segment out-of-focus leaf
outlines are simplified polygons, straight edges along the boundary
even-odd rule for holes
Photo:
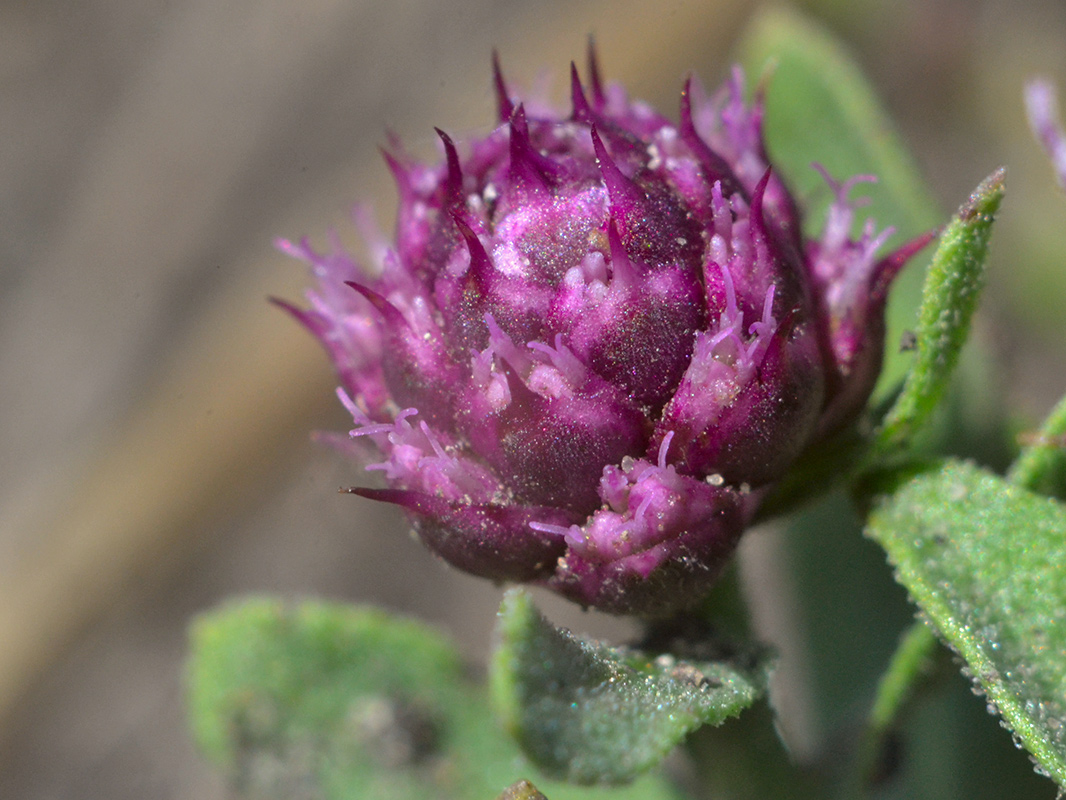
[[[540,778],[496,723],[483,688],[470,682],[453,646],[426,626],[373,609],[314,602],[293,605],[270,599],[253,599],[221,608],[199,618],[192,629],[192,651],[186,676],[192,729],[200,748],[226,772],[238,794],[260,798],[348,800],[489,800],[520,778],[532,777],[550,800],[679,800],[679,795],[658,776],[647,776],[631,786],[618,789],[586,789]]]
[[[965,659],[969,672],[985,694],[991,710],[998,711],[1020,744],[1025,746],[1039,764],[1039,769],[1066,787],[1066,519],[1066,509],[1054,500],[1040,497],[970,464],[949,461],[906,480],[877,506],[868,519],[867,533],[884,547],[897,570],[897,576],[945,640]]]
[[[875,446],[882,454],[903,449],[928,420],[947,388],[969,332],[970,323],[984,284],[984,265],[993,222],[1003,196],[1003,172],[1001,168],[984,180],[961,207],[941,236],[940,242],[926,276],[916,335],[916,355],[901,392],[886,416],[875,440]]]
[[[1041,494],[1060,499],[1066,499],[1066,398],[1062,398],[1049,415],[1041,429],[1026,442],[1026,446],[1011,467],[1008,477],[1013,483]]]
[[[530,759],[550,774],[583,784],[627,782],[657,764],[686,734],[705,724],[717,725],[751,705],[765,690],[767,660],[750,654],[717,660],[683,661],[669,655],[656,656],[639,651],[616,649],[578,639],[565,630],[555,628],[538,613],[527,593],[514,589],[506,595],[499,615],[500,644],[493,660],[492,687],[498,709]]]
[[[740,59],[749,75],[758,75],[771,66],[766,92],[765,134],[772,162],[782,171],[807,212],[804,229],[811,235],[819,233],[832,194],[811,163],[821,163],[838,181],[859,174],[876,174],[879,183],[860,187],[871,203],[862,211],[881,226],[895,226],[897,241],[933,228],[943,220],[937,206],[871,86],[841,44],[813,22],[784,8],[771,8],[756,14],[739,48]],[[881,398],[903,378],[910,359],[897,348],[904,330],[912,327],[921,294],[921,274],[915,263],[895,283],[888,312],[886,362],[875,398]]]

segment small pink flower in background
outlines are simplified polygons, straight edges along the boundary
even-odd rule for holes
[[[485,136],[458,143],[440,130],[442,158],[438,164],[418,164],[395,149],[386,156],[401,195],[394,246],[369,235],[374,263],[365,267],[339,247],[319,254],[306,243],[280,242],[283,250],[310,263],[318,283],[305,310],[285,306],[321,341],[337,367],[340,398],[356,422],[352,436],[373,442],[386,488],[354,488],[354,493],[403,506],[425,545],[457,567],[491,579],[543,584],[579,603],[617,613],[664,614],[698,600],[713,583],[767,490],[806,448],[853,421],[863,409],[881,366],[887,288],[908,257],[928,241],[926,236],[883,258],[877,254],[889,234],[868,223],[857,240],[850,237],[855,207],[848,197],[864,175],[840,183],[826,175],[835,197],[821,238],[804,241],[795,200],[768,162],[761,135],[762,101],[745,104],[740,70],[711,98],[693,79],[682,90],[678,125],[601,79],[591,58],[586,86],[573,68],[569,112],[533,115],[508,89],[496,68],[499,125]]]
[[[1059,118],[1057,102],[1054,88],[1049,81],[1041,79],[1031,81],[1026,87],[1025,98],[1031,128],[1045,149],[1055,170],[1059,184],[1066,190],[1066,136]]]

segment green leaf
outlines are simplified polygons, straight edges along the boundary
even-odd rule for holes
[[[508,728],[513,732],[528,756],[549,774],[578,783],[623,784],[658,763],[688,733],[705,724],[717,725],[750,705],[766,690],[766,659],[744,656],[726,660],[680,661],[669,655],[656,656],[638,651],[615,649],[583,640],[551,625],[537,612],[528,594],[514,589],[507,594],[501,607],[499,626],[500,644],[492,662],[492,694]]]
[[[916,356],[900,394],[886,416],[875,440],[875,449],[882,454],[903,449],[928,420],[948,385],[969,331],[970,325],[984,282],[984,264],[993,222],[1003,196],[1004,171],[1000,169],[984,180],[962,206],[943,233],[926,278],[916,335]]]
[[[1011,467],[1008,477],[1013,483],[1044,495],[1061,499],[1066,498],[1066,397],[1064,397],[1052,411],[1039,432],[1032,439]]]
[[[1066,568],[1066,509],[1053,500],[1041,497],[967,463],[949,461],[905,481],[869,516],[867,533],[886,549],[901,581],[946,642],[965,659],[969,672],[1020,744],[1026,747],[1046,774],[1066,787]]]
[[[273,599],[253,599],[223,607],[199,618],[191,629],[192,649],[187,671],[188,701],[194,737],[206,755],[224,770],[238,794],[263,798],[320,798],[328,800],[489,800],[521,778],[535,777],[535,769],[522,757],[515,743],[499,731],[483,688],[470,681],[454,647],[427,626],[370,608],[312,602],[289,604]],[[679,795],[658,776],[650,776],[621,790],[583,789],[536,777],[539,786],[550,800],[678,800]]]
[[[892,225],[896,230],[895,241],[912,237],[941,223],[943,216],[874,91],[849,53],[826,31],[793,10],[772,8],[756,13],[739,47],[740,59],[749,75],[758,75],[771,68],[766,91],[765,135],[772,163],[783,172],[806,213],[804,227],[809,236],[819,234],[832,195],[821,176],[810,165],[819,162],[838,180],[861,174],[876,174],[879,183],[860,187],[871,203],[862,210],[882,227]],[[905,375],[910,359],[897,348],[904,331],[912,326],[920,295],[921,277],[918,269],[908,269],[895,281],[887,314],[886,358],[874,400],[881,400]]]

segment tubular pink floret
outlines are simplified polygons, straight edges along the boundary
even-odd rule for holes
[[[588,372],[587,367],[562,342],[562,334],[556,334],[554,348],[543,342],[535,341],[527,342],[527,347],[548,357],[550,363],[574,387],[579,387],[585,382]]]
[[[505,374],[495,369],[495,353],[491,344],[484,351],[473,351],[471,357],[471,374],[472,382],[480,391],[488,409],[494,412],[499,413],[508,407],[512,400],[509,383]]]
[[[491,314],[485,314],[484,319],[489,337],[489,347],[494,355],[517,371],[523,373],[527,372],[530,366],[530,360],[527,354],[521,351],[506,333],[502,331]]]
[[[432,432],[426,422],[422,420],[419,425],[421,431],[428,441],[439,460],[447,462],[456,462],[455,458],[447,454],[436,437]]]
[[[343,406],[356,421],[361,424],[370,424],[364,413],[359,409],[354,401],[343,387],[339,387],[334,391]],[[365,419],[365,423],[361,422]]]
[[[667,465],[667,457],[671,441],[674,438],[675,432],[671,430],[665,434],[659,447],[657,464],[660,470],[666,469]]]
[[[854,202],[847,198],[852,188],[860,183],[877,183],[877,177],[872,175],[856,175],[842,182],[836,181],[821,163],[815,162],[811,165],[824,179],[833,193],[834,199],[829,208],[820,241],[823,249],[836,250],[849,244],[849,236],[854,217],[854,211],[869,202],[867,197]]]
[[[743,71],[735,65],[730,73],[730,77],[721,89],[721,98],[717,104],[718,112],[724,129],[738,150],[754,150],[761,147],[761,133],[759,123],[761,116],[761,102],[758,101],[749,108],[744,101],[745,81]]]
[[[749,335],[754,336],[757,340],[771,336],[776,328],[773,318],[772,313],[774,297],[776,292],[776,287],[772,285],[768,287],[764,300],[761,319],[751,324],[748,329]]]
[[[821,238],[810,245],[809,262],[813,277],[821,284],[833,317],[847,316],[871,288],[876,264],[875,255],[895,230],[890,227],[877,234],[872,220],[867,221],[858,240],[851,240],[850,235],[855,209],[862,206],[865,200],[852,201],[847,198],[851,188],[862,182],[876,182],[875,176],[859,175],[837,183],[820,164],[814,164],[834,193],[834,200],[830,206]]]
[[[527,526],[532,530],[556,536],[564,540],[569,547],[579,547],[585,542],[586,538],[585,534],[580,525],[573,524],[569,526],[565,526],[535,521],[530,521]]]
[[[373,208],[368,203],[356,203],[351,207],[350,217],[355,228],[371,257],[371,263],[383,269],[390,253],[394,252],[387,238],[383,235],[377,222]],[[343,245],[336,231],[331,231],[331,237],[335,251],[343,251]]]
[[[414,430],[407,419],[418,414],[418,410],[414,408],[404,409],[397,413],[392,423],[373,423],[368,420],[342,390],[338,390],[346,408],[352,415],[359,427],[350,431],[349,436],[356,437],[366,435],[373,436],[383,434],[403,438]],[[397,443],[398,439],[392,443]]]
[[[730,269],[727,264],[723,263],[718,265],[721,276],[726,299],[726,306],[723,312],[723,318],[724,322],[720,320],[720,325],[733,325],[740,326],[742,323],[742,314],[738,307],[735,286]]]

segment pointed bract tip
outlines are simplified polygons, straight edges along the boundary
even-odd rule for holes
[[[401,204],[412,203],[419,195],[418,183],[416,177],[421,167],[410,158],[400,147],[391,145],[378,148],[395,183],[400,196]]]
[[[705,142],[696,129],[692,113],[691,99],[694,76],[688,75],[685,81],[680,95],[679,112],[679,130],[680,138],[698,160],[705,174],[708,183],[721,182],[723,193],[727,195],[739,193],[741,197],[747,197],[747,194],[734,173],[728,162]]]
[[[765,229],[765,219],[763,215],[764,198],[772,173],[772,168],[768,166],[752,192],[749,208],[750,217],[757,222],[761,226]]]
[[[612,202],[612,206],[616,206],[621,210],[622,204],[640,202],[645,199],[645,194],[636,184],[623,173],[607,150],[594,123],[591,127],[591,136],[597,164],[600,170]]]
[[[277,307],[292,317],[299,323],[313,334],[317,335],[318,331],[310,312],[302,309],[282,299],[271,296],[268,298],[268,302]]]
[[[685,78],[680,95],[679,114],[679,120],[682,130],[695,131],[691,113],[691,101],[692,75],[688,74]]]
[[[447,176],[444,188],[448,202],[457,203],[462,200],[462,189],[463,179],[459,155],[454,143],[448,134],[439,128],[434,128],[444,146],[446,156]]]
[[[938,228],[926,232],[910,240],[879,261],[874,269],[869,294],[873,303],[880,303],[887,299],[889,289],[894,280],[910,260],[914,256],[940,235],[942,229]]]
[[[394,148],[390,147],[379,146],[379,151],[402,194],[406,194],[410,189],[411,185],[409,170],[394,152]]]
[[[590,34],[588,38],[587,47],[587,59],[589,82],[593,97],[593,101],[598,109],[602,107],[606,101],[606,97],[602,83],[597,51],[594,37]]]
[[[386,145],[387,149],[401,157],[402,157],[405,151],[401,138],[397,132],[391,128],[385,128]]]
[[[563,177],[561,168],[547,156],[537,151],[533,144],[523,103],[515,107],[510,119],[510,139],[509,148],[511,173],[515,180],[529,188],[536,189],[549,189]]]
[[[494,49],[492,53],[493,79],[497,102],[498,118],[501,123],[507,122],[511,117],[514,110],[514,104],[508,92],[505,81],[503,77],[498,51]]]
[[[432,513],[447,504],[425,493],[408,490],[386,488],[386,489],[363,487],[341,487],[339,493],[351,494],[375,501],[391,503],[402,507],[411,512],[423,514]]]
[[[365,298],[382,316],[388,324],[399,327],[407,327],[406,319],[400,311],[382,295],[365,286],[354,281],[344,281],[345,285],[352,289]]]
[[[575,62],[571,62],[571,89],[572,111],[572,119],[576,121],[591,123],[592,119],[592,110],[585,95]]]
[[[464,240],[470,256],[470,273],[482,292],[487,292],[494,269],[494,265],[487,251],[477,235],[463,219],[457,214],[453,214],[453,220]]]

